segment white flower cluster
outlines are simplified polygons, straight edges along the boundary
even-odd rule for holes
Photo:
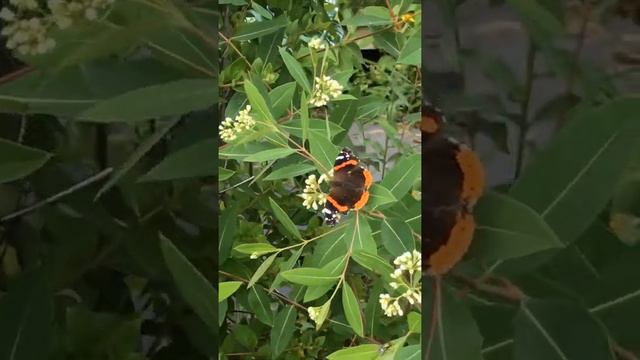
[[[6,45],[8,49],[16,49],[21,55],[34,55],[43,54],[55,47],[55,40],[48,36],[47,31],[47,25],[42,18],[34,17],[27,19],[20,19],[12,11],[5,7],[0,12],[0,18],[7,21],[7,25],[3,28],[0,34],[8,39]]]
[[[326,44],[325,43],[322,39],[318,37],[315,37],[308,41],[308,47],[311,49],[318,50],[322,50],[326,48]]]
[[[328,174],[322,174],[318,180],[315,174],[310,175],[305,181],[306,186],[302,194],[297,195],[303,198],[303,206],[310,210],[312,208],[317,211],[319,206],[324,204],[326,201],[327,194],[321,190],[320,185],[323,182],[328,182],[333,176],[333,169]]]
[[[408,271],[411,275],[415,272],[419,273],[422,271],[421,264],[421,255],[419,251],[413,250],[413,252],[406,252],[394,260],[394,264],[398,266],[398,267],[395,271],[390,277],[397,278],[401,277],[404,271]]]
[[[316,320],[321,311],[321,307],[309,307],[308,310],[309,317],[312,321],[316,322]]]
[[[23,55],[37,55],[46,53],[55,47],[56,43],[49,32],[54,23],[61,29],[70,26],[75,18],[85,17],[88,21],[97,19],[99,11],[104,9],[115,0],[47,0],[48,11],[40,7],[39,3],[35,0],[9,0],[10,7],[3,7],[0,11],[0,18],[7,23],[0,32],[1,35],[7,38],[7,48],[12,49]]]
[[[399,298],[394,298],[389,294],[380,294],[380,298],[379,301],[384,312],[386,316],[390,317],[395,316],[402,316],[404,313],[401,306],[400,307]]]
[[[250,130],[256,123],[252,116],[248,114],[251,110],[251,106],[248,104],[244,110],[239,111],[234,120],[230,117],[225,118],[219,126],[220,136],[223,141],[228,142],[235,140],[237,138],[238,134],[246,130]]]
[[[379,302],[386,316],[390,317],[395,316],[402,316],[404,313],[400,301],[403,297],[410,304],[420,304],[422,295],[421,293],[420,276],[422,270],[421,265],[421,253],[415,250],[412,252],[406,252],[394,260],[394,263],[397,267],[390,277],[399,281],[388,283],[394,289],[402,288],[405,291],[400,295],[394,298],[389,294],[380,294]],[[409,274],[409,281],[405,277],[405,272]],[[412,276],[416,272],[418,276]]]
[[[326,105],[330,100],[337,97],[342,94],[343,88],[338,82],[330,77],[325,75],[321,77],[315,77],[315,83],[313,92],[309,101],[311,105],[318,107]]]
[[[72,24],[73,19],[83,17],[90,21],[97,19],[99,11],[104,9],[114,2],[114,0],[74,0],[70,1],[60,0],[48,0],[47,4],[51,12],[54,22],[61,28],[65,28]]]

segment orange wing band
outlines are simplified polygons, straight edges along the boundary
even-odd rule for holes
[[[429,268],[429,273],[435,275],[440,275],[446,273],[456,264],[461,260],[471,244],[475,228],[475,221],[472,215],[466,214],[460,215],[459,213],[457,222],[451,231],[447,242],[428,258]]]
[[[461,197],[465,200],[474,203],[482,195],[485,182],[485,176],[482,164],[474,152],[470,149],[466,147],[461,147],[459,152],[457,153],[456,158],[464,175],[464,182]]]
[[[373,179],[371,174],[369,170],[365,169],[364,168],[363,175],[364,173],[365,183],[365,189],[368,190],[372,184],[373,183]]]
[[[346,206],[343,206],[341,205],[334,199],[330,196],[327,196],[327,201],[328,201],[340,212],[346,212],[350,209]]]
[[[429,116],[422,116],[421,119],[420,127],[421,131],[432,134],[438,131],[439,125],[435,119]]]
[[[354,206],[354,209],[358,210],[362,208],[367,202],[369,197],[369,192],[367,191],[365,191],[362,195],[360,199],[358,200]]]
[[[340,169],[345,167],[349,165],[353,165],[356,166],[358,165],[358,161],[352,159],[340,164],[340,165],[334,167],[334,171],[340,170]]]

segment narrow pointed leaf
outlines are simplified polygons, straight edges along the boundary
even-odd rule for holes
[[[311,86],[304,70],[301,65],[292,55],[287,52],[286,48],[282,47],[278,49],[287,69],[291,75],[301,87],[305,90],[307,94],[311,94]]]
[[[16,180],[28,175],[43,166],[50,158],[51,154],[43,151],[6,140],[0,138],[0,183],[4,183]]]
[[[279,254],[275,253],[277,254],[273,254],[266,259],[257,269],[251,278],[247,285],[247,288],[251,288],[264,274],[269,268],[277,256]]]
[[[271,330],[270,342],[272,354],[272,358],[277,358],[286,348],[291,340],[296,329],[295,327],[295,323],[298,313],[293,305],[287,305],[277,314],[274,320],[274,325]]]
[[[342,293],[342,301],[346,319],[351,326],[354,332],[361,337],[364,336],[363,322],[358,300],[356,296],[348,283],[345,282],[343,286]]]
[[[293,283],[310,286],[325,285],[336,283],[339,277],[338,276],[334,276],[325,271],[321,269],[315,268],[299,268],[290,270],[281,273],[283,278]]]
[[[191,263],[172,243],[169,239],[161,235],[161,247],[163,256],[168,267],[173,277],[176,286],[187,303],[209,328],[212,332],[217,333],[218,326],[217,321],[216,292],[211,284]]]
[[[229,281],[227,282],[222,282],[218,284],[218,288],[219,296],[218,301],[221,302],[223,301],[234,293],[239,289],[242,284],[242,282],[238,281]]]
[[[387,174],[380,184],[389,190],[393,194],[396,199],[401,199],[410,189],[415,182],[420,181],[421,175],[421,156],[418,154],[402,158]]]
[[[280,223],[293,238],[298,239],[303,238],[299,230],[287,214],[274,200],[270,198],[270,204],[273,212],[277,219]]]

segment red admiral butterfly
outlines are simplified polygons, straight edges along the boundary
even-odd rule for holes
[[[373,182],[372,174],[366,169],[359,165],[359,160],[348,148],[343,148],[336,158],[333,169],[334,174],[331,183],[331,190],[327,197],[324,209],[322,210],[326,223],[331,226],[335,226],[338,221],[339,213],[346,213],[352,209],[359,210],[367,203],[369,196],[369,189]]]
[[[446,120],[442,112],[431,104],[423,105],[420,128],[422,133],[422,179],[423,183],[422,206],[423,225],[422,252],[427,264],[428,272],[432,274],[443,274],[460,261],[470,245],[475,228],[475,221],[471,210],[482,193],[484,186],[484,169],[476,154],[469,148],[453,139],[440,135],[441,126]]]

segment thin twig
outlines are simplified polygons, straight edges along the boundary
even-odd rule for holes
[[[635,354],[628,350],[622,347],[617,343],[612,340],[612,348],[617,356],[623,360],[639,360],[638,356],[635,355]]]
[[[29,65],[0,77],[0,84],[5,84],[3,83],[9,82],[13,80],[34,70],[36,69],[33,66]]]
[[[242,53],[233,43],[230,39],[225,36],[222,32],[217,33],[222,37],[225,42],[226,43],[244,60],[246,64],[250,67],[252,66],[250,62],[248,60]]]
[[[26,113],[21,115],[20,123],[19,134],[18,132],[17,142],[21,144],[23,143],[25,134],[26,134],[27,124],[27,117]]]
[[[476,290],[484,292],[501,297],[510,301],[519,302],[527,298],[523,291],[515,285],[510,282],[506,279],[500,278],[495,279],[502,283],[499,285],[490,284],[483,280],[471,279],[465,276],[459,274],[451,273],[451,276],[455,279],[460,281],[470,286]]]
[[[113,168],[107,168],[99,173],[88,178],[66,189],[43,200],[32,205],[0,218],[0,223],[5,222],[18,217],[34,211],[48,204],[50,204],[74,192],[90,185],[104,178],[113,172]]]

